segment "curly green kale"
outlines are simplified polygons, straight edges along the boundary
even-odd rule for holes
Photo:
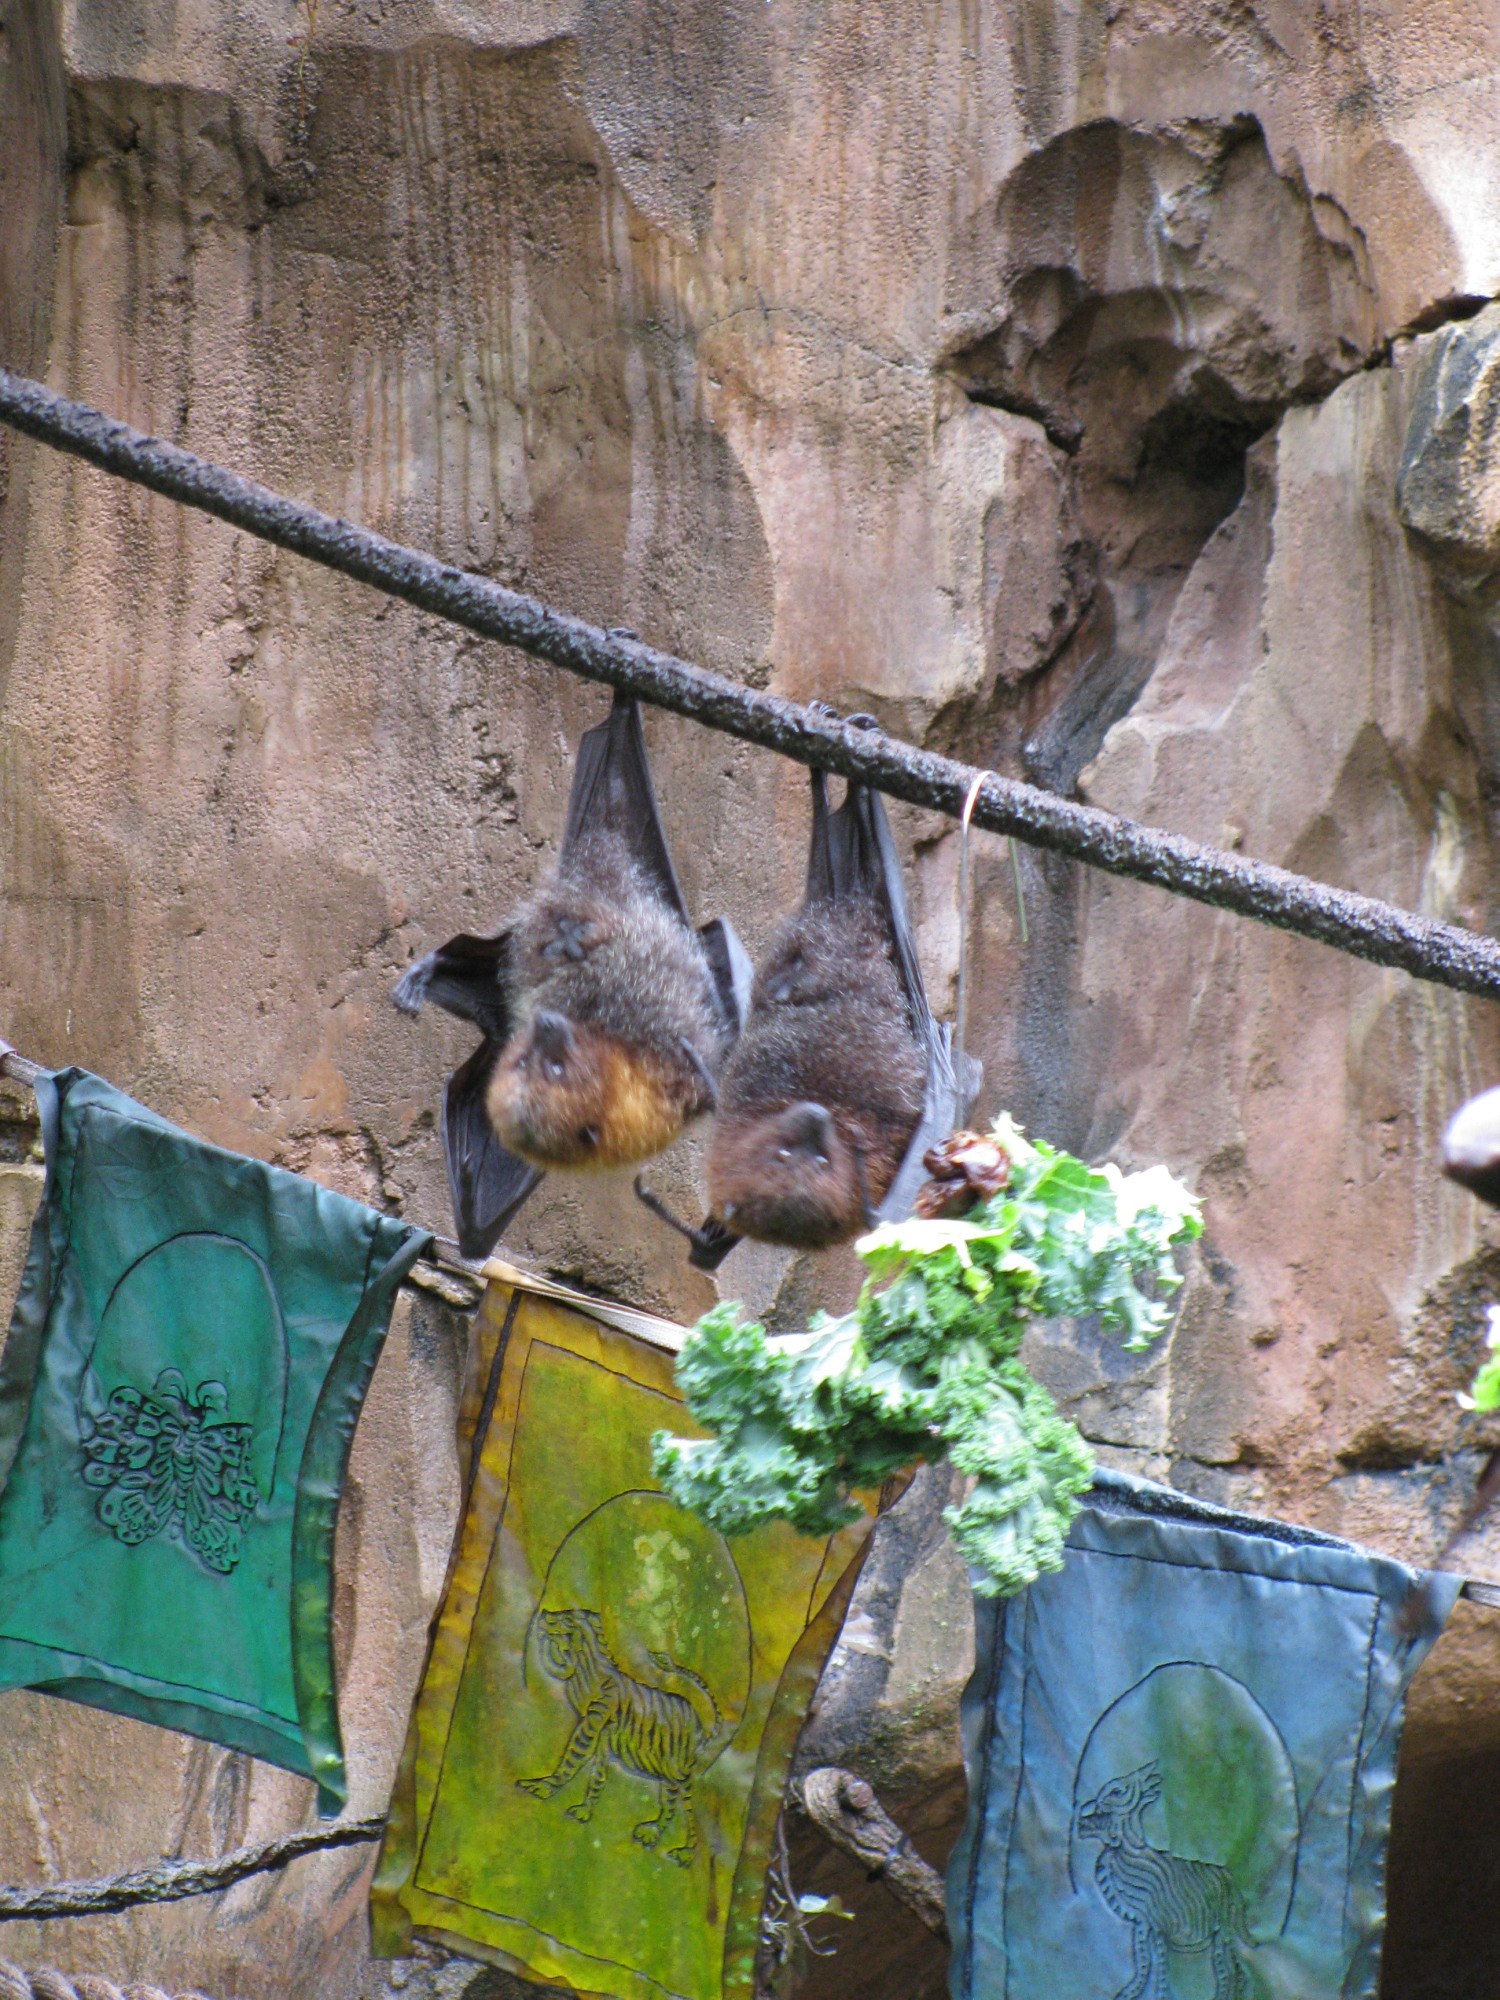
[[[1468,1394],[1459,1394],[1457,1399],[1461,1407],[1473,1411],[1488,1413],[1500,1408],[1500,1307],[1491,1305],[1487,1310],[1489,1356],[1478,1371]]]
[[[714,1435],[702,1441],[657,1434],[653,1463],[666,1492],[728,1535],[742,1533],[778,1516],[808,1535],[826,1535],[858,1516],[851,1492],[871,1488],[914,1460],[947,1458],[976,1482],[967,1500],[946,1517],[983,1593],[1010,1596],[1062,1562],[1063,1542],[1095,1468],[1088,1446],[1016,1357],[1027,1326],[1037,1319],[1090,1316],[1136,1351],[1164,1332],[1178,1278],[1172,1251],[1202,1230],[1197,1203],[1162,1167],[1127,1176],[1111,1165],[1096,1170],[1044,1143],[1031,1143],[1007,1117],[994,1130],[1011,1163],[1010,1185],[962,1220],[917,1220],[880,1226],[856,1246],[871,1272],[854,1310],[802,1334],[772,1338],[728,1303],[712,1309],[689,1334],[676,1373],[690,1411]]]

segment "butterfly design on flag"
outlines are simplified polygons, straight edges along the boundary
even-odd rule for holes
[[[83,1417],[84,1483],[102,1490],[96,1517],[124,1544],[134,1547],[164,1532],[186,1543],[208,1568],[227,1576],[240,1560],[245,1526],[263,1496],[249,1468],[252,1426],[223,1420],[229,1397],[223,1383],[205,1380],[193,1393],[180,1370],[171,1367],[159,1374],[149,1394],[127,1384],[113,1389],[102,1409]]]

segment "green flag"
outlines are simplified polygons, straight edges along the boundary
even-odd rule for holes
[[[0,1686],[27,1686],[208,1738],[318,1780],[321,1810],[338,1811],[346,1792],[331,1650],[331,1563],[336,1512],[350,1440],[383,1339],[395,1288],[428,1240],[423,1233],[285,1171],[199,1143],[88,1072],[73,1069],[37,1077],[48,1183],[0,1368]]]

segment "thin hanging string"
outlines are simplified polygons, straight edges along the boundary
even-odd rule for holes
[[[960,818],[960,855],[958,901],[959,949],[953,1054],[955,1085],[955,1124],[961,1120],[966,1110],[965,1079],[968,1001],[968,964],[970,921],[970,834],[972,813],[988,774],[979,771],[970,784]]]
[[[1017,848],[1014,839],[1007,835],[1006,842],[1009,851],[1018,910],[1020,937],[1023,948],[1028,942],[1028,926],[1024,891]]]

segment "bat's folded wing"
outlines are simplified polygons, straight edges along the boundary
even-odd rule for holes
[[[712,976],[731,1039],[738,1038],[748,1014],[754,977],[754,966],[733,928],[726,919],[716,918],[701,927],[698,933]]]
[[[687,926],[690,921],[659,817],[638,704],[634,698],[618,693],[608,718],[581,736],[559,860],[564,864],[596,834],[607,833],[620,840],[667,907]]]
[[[498,1045],[488,1039],[448,1079],[443,1098],[442,1137],[459,1248],[467,1259],[488,1257],[504,1229],[544,1177],[540,1171],[506,1149],[498,1140],[485,1109],[485,1095],[499,1052]]]
[[[443,1096],[442,1137],[458,1243],[464,1257],[483,1258],[544,1176],[499,1144],[485,1109],[486,1089],[510,1031],[512,1010],[506,977],[508,932],[487,939],[461,933],[413,965],[391,992],[392,1002],[402,1011],[415,1016],[427,1002],[477,1026],[486,1039],[448,1079]]]
[[[880,795],[861,785],[851,785],[839,811],[820,816],[815,786],[814,846],[810,866],[810,883],[825,884],[829,895],[874,894],[887,915],[895,964],[917,1040],[926,1052],[927,1069],[921,1117],[901,1163],[876,1212],[882,1222],[907,1219],[917,1191],[927,1177],[923,1156],[962,1124],[983,1083],[982,1065],[966,1056],[963,1079],[956,1077],[950,1025],[936,1022],[926,995],[906,899],[900,860]]]

